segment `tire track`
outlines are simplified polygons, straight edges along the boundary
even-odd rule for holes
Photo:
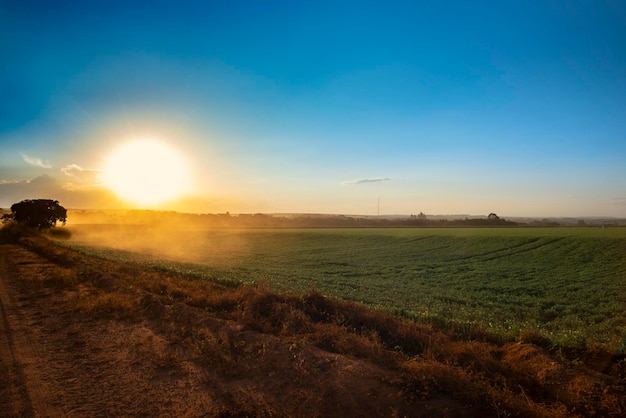
[[[563,240],[564,238],[536,238],[529,241],[523,242],[517,245],[501,248],[487,252],[449,259],[449,262],[470,261],[490,261],[505,257],[514,256],[531,252]]]
[[[31,321],[22,314],[18,308],[20,303],[15,296],[15,283],[21,276],[21,268],[35,271],[40,274],[45,266],[37,256],[19,247],[5,244],[0,246],[0,352],[2,356],[2,371],[6,371],[4,387],[0,388],[6,395],[1,404],[2,408],[0,415],[10,417],[63,416],[62,412],[50,404],[52,393],[39,371],[44,368],[39,366],[47,360],[45,351],[40,350],[41,343],[31,329]],[[21,260],[24,266],[17,265],[16,260]]]

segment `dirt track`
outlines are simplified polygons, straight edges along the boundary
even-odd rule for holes
[[[34,255],[19,247],[2,246],[0,268],[0,352],[2,373],[6,377],[1,387],[3,403],[0,408],[10,416],[41,416],[62,414],[50,401],[52,397],[48,375],[50,361],[48,354],[50,339],[43,335],[41,330],[42,316],[47,315],[28,298],[20,297],[15,286],[15,278],[21,274],[40,274],[47,265],[39,264]]]
[[[192,373],[185,374],[185,379],[172,379],[171,373],[159,371],[146,355],[147,365],[141,357],[143,350],[150,351],[158,348],[159,338],[140,323],[126,323],[118,321],[94,321],[77,316],[69,308],[74,296],[71,292],[59,291],[45,282],[51,275],[64,273],[61,268],[18,246],[2,245],[0,251],[0,294],[1,310],[0,333],[1,373],[7,377],[0,385],[0,415],[21,417],[38,416],[75,416],[156,415],[168,410],[168,415],[177,415],[195,407],[202,411],[201,404],[209,401],[207,393],[193,389],[200,384],[201,377]],[[171,380],[176,380],[176,387],[168,387]]]

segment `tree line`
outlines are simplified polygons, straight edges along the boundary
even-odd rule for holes
[[[499,217],[470,218],[449,220],[445,219],[430,219],[418,216],[398,217],[351,216],[346,215],[304,214],[289,215],[256,213],[252,214],[231,214],[227,212],[218,214],[200,214],[142,210],[97,211],[85,210],[71,211],[72,222],[83,223],[135,224],[168,225],[184,225],[188,224],[203,227],[278,228],[314,228],[361,227],[489,227],[516,226],[515,222],[508,221]]]
[[[278,215],[257,213],[232,215],[228,212],[221,214],[195,214],[161,211],[141,210],[119,211],[100,211],[78,210],[73,212],[77,222],[82,223],[166,224],[189,223],[200,226],[215,227],[298,228],[326,227],[330,228],[343,227],[507,227],[518,226],[516,222],[505,220],[492,212],[484,218],[446,219],[430,219],[421,212],[417,215],[411,215],[407,218],[397,217],[390,218],[384,217],[310,214],[288,215]],[[59,222],[65,225],[68,211],[55,200],[47,199],[28,199],[11,205],[11,213],[2,215],[3,223],[13,222],[41,230],[52,228]]]

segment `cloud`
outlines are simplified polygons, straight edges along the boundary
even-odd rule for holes
[[[626,205],[626,197],[613,197],[615,198],[611,198],[612,203],[618,205]]]
[[[380,182],[391,181],[391,178],[387,177],[380,177],[376,178],[370,178],[351,180],[342,182],[343,185],[353,185],[369,183],[375,183]]]
[[[62,168],[61,167],[61,172],[67,176],[71,177],[73,181],[75,181],[83,185],[99,185],[99,180],[98,176],[103,171],[99,169],[94,169],[84,168],[76,164],[69,164]]]
[[[42,159],[35,157],[30,157],[24,153],[20,153],[20,154],[25,162],[29,164],[37,167],[49,169],[53,167],[52,166],[48,161],[43,161]]]
[[[6,180],[0,179],[0,186],[7,185],[11,185],[23,183],[27,183],[30,181],[28,180]]]

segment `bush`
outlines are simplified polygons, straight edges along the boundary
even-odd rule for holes
[[[21,237],[31,237],[37,235],[38,231],[25,225],[19,224],[16,222],[11,222],[4,225],[0,230],[0,242],[7,243],[17,243]]]

